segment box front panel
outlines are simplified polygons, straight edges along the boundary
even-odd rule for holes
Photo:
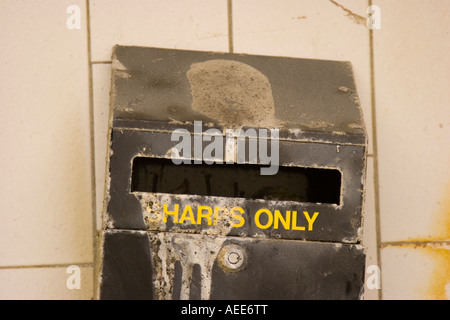
[[[359,146],[307,143],[287,141],[279,141],[279,169],[275,175],[262,176],[259,171],[263,166],[244,164],[207,164],[203,162],[199,164],[173,164],[170,151],[177,143],[170,140],[170,134],[161,132],[122,130],[115,130],[110,165],[110,196],[106,218],[109,228],[194,233],[227,236],[225,235],[357,243],[360,237],[364,166],[364,148]]]
[[[101,299],[153,299],[168,300],[189,299],[193,300],[208,299],[216,300],[253,299],[283,300],[294,299],[357,299],[361,297],[363,286],[365,254],[363,249],[360,245],[251,238],[245,237],[214,237],[198,234],[187,234],[167,232],[111,231],[105,233],[105,247]]]
[[[174,163],[172,150],[178,141],[172,141],[170,132],[161,132],[114,129],[111,148],[109,199],[106,216],[107,220],[104,241],[103,267],[100,297],[104,299],[135,297],[153,299],[358,299],[362,293],[364,272],[364,250],[359,244],[363,190],[364,160],[364,148],[359,146],[287,141],[279,141],[279,168],[275,175],[260,175],[261,163],[219,163],[208,163],[208,157],[192,158],[190,163]],[[225,149],[226,139],[223,135],[223,145]],[[249,139],[246,149],[252,147]]]

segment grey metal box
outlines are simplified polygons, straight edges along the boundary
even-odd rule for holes
[[[361,299],[364,286],[365,252],[361,244],[367,136],[350,63],[346,62],[122,46],[115,46],[113,55],[109,144],[103,225],[99,244],[98,299]]]

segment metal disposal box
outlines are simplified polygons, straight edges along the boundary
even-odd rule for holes
[[[112,70],[111,108],[105,203],[102,230],[99,243],[98,299],[361,299],[364,287],[365,251],[361,244],[367,136],[350,63],[346,62],[124,46],[116,46],[113,53]]]

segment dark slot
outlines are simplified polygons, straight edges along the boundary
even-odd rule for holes
[[[234,197],[253,199],[274,200],[336,204],[340,204],[341,180],[341,174],[339,170],[280,166],[277,175],[260,175],[260,165],[246,164],[175,164],[169,159],[158,158],[136,157],[133,161],[131,188],[131,192],[142,192],[180,194],[207,196]]]

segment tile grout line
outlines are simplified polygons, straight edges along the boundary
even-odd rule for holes
[[[112,64],[112,61],[90,61],[91,64]]]
[[[381,270],[382,263],[381,258],[381,245],[380,206],[379,183],[378,149],[376,118],[376,106],[375,83],[374,49],[373,30],[369,28],[369,39],[370,59],[369,57],[370,65],[370,75],[371,97],[371,105],[372,127],[373,168],[374,190],[375,214],[376,242],[376,250],[377,262]],[[378,292],[378,299],[383,300],[382,288]],[[372,6],[372,0],[368,0],[368,5]],[[380,276],[381,284],[382,282],[382,271]]]
[[[89,263],[83,262],[85,263],[76,263],[56,264],[52,264],[32,265],[22,265],[4,266],[0,266],[0,270],[15,269],[26,269],[47,268],[66,268],[73,265],[80,267],[94,267],[94,263]]]
[[[391,241],[381,242],[381,247],[390,246],[397,246],[414,245],[418,246],[437,245],[450,245],[450,241],[446,240],[433,240],[417,241],[411,240],[413,241]]]
[[[86,29],[88,65],[89,100],[90,131],[91,142],[90,146],[91,156],[91,183],[92,201],[91,205],[92,209],[92,223],[93,249],[94,273],[93,271],[94,295],[95,293],[95,268],[97,261],[97,238],[96,211],[96,187],[95,156],[95,142],[94,119],[94,109],[93,86],[93,66],[92,61],[91,38],[90,8],[90,1],[86,0],[85,4],[86,10]]]
[[[232,10],[232,0],[227,0],[227,7],[228,25],[228,37],[229,53],[233,53],[234,52],[233,39],[233,29]]]

